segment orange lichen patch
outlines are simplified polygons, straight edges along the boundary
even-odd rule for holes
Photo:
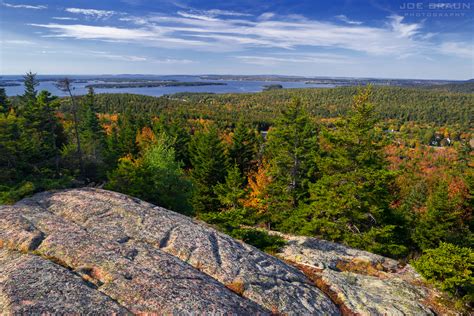
[[[243,296],[243,295],[245,291],[245,284],[242,280],[238,279],[237,279],[232,282],[224,285],[226,286],[226,287],[235,293],[241,296]]]
[[[283,313],[278,310],[278,307],[273,306],[275,307],[270,308],[271,314],[273,316],[284,316],[288,314]]]
[[[109,282],[111,278],[110,278],[109,274],[104,271],[98,267],[93,266],[95,267],[84,267],[77,270],[78,274],[80,274],[83,279],[97,286],[101,286],[105,283]]]
[[[373,263],[368,261],[355,259],[350,261],[346,261],[340,260],[335,266],[342,271],[352,272],[359,274],[372,276],[380,278],[387,278],[387,269],[380,263]]]
[[[344,304],[343,300],[339,297],[338,293],[331,289],[331,285],[326,283],[321,275],[322,269],[299,263],[294,262],[286,259],[286,262],[294,266],[306,275],[315,285],[318,288],[328,296],[334,304],[338,307],[340,311],[343,316],[352,316],[357,315]]]

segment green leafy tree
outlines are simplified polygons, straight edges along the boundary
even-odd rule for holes
[[[224,183],[218,183],[214,188],[214,192],[221,204],[228,208],[233,209],[237,208],[242,206],[241,200],[246,196],[246,192],[244,188],[245,179],[242,175],[238,166],[236,164],[231,168],[230,168]]]
[[[120,159],[117,169],[109,174],[109,181],[105,187],[108,189],[128,194],[141,198],[151,203],[176,211],[187,214],[191,214],[192,210],[189,200],[191,196],[192,188],[191,183],[186,178],[179,162],[175,161],[175,154],[174,150],[170,145],[170,139],[164,135],[160,135],[157,139],[155,143],[146,148],[139,158],[133,159],[130,155]]]
[[[405,247],[399,245],[394,234],[396,226],[391,224],[391,212],[389,206],[391,199],[390,189],[394,174],[388,170],[383,151],[384,142],[381,137],[381,133],[376,127],[376,121],[373,104],[369,103],[370,87],[355,96],[352,110],[348,117],[342,120],[337,124],[335,129],[328,129],[323,133],[322,144],[323,150],[318,164],[321,171],[321,178],[311,185],[311,201],[310,205],[302,207],[288,223],[289,228],[301,233],[320,236],[334,241],[345,242],[351,245],[384,254],[401,255],[406,251]]]
[[[234,130],[232,137],[232,143],[229,149],[229,157],[231,161],[237,165],[242,175],[248,174],[256,165],[256,160],[259,148],[259,144],[258,139],[256,133],[253,129],[248,128],[241,120],[239,122]]]
[[[4,88],[0,88],[0,114],[7,115],[10,109],[11,105],[10,101],[9,101]]]
[[[214,188],[217,184],[225,182],[226,172],[228,164],[223,145],[219,137],[218,131],[214,126],[209,129],[197,132],[192,138],[190,144],[190,159],[192,167],[191,174],[195,188],[195,193],[193,199],[193,207],[197,213],[214,212],[219,211],[221,205],[217,196],[214,191]]]
[[[38,95],[35,89],[36,81],[34,74],[29,73],[25,78],[25,93],[19,115],[13,109],[5,116],[1,116],[0,123],[0,183],[1,199],[5,202],[12,202],[16,199],[33,192],[52,188],[63,187],[68,179],[62,176],[60,170],[60,148],[67,142],[61,124],[56,116],[59,101],[47,91],[41,91]]]
[[[442,242],[446,242],[463,246],[474,243],[474,237],[469,228],[468,223],[465,219],[469,217],[469,206],[465,205],[465,201],[457,194],[450,195],[447,181],[441,181],[434,189],[427,202],[427,207],[425,212],[418,214],[417,221],[412,233],[412,238],[418,248],[423,250],[431,248],[436,248]]]
[[[88,94],[83,98],[83,102],[80,113],[80,121],[79,130],[84,157],[85,173],[86,178],[90,181],[97,181],[103,179],[107,168],[104,164],[105,162],[106,136],[104,131],[97,116],[98,112],[95,102],[95,94],[93,88],[89,88]]]
[[[80,177],[83,181],[85,177],[85,171],[83,155],[80,138],[79,130],[79,126],[78,107],[76,98],[72,92],[73,89],[71,80],[69,78],[65,78],[60,80],[56,83],[57,88],[68,94],[72,105],[71,110],[73,116],[74,136],[75,134],[77,156],[79,161]]]
[[[312,122],[308,115],[303,109],[299,100],[295,99],[283,113],[272,129],[268,132],[268,141],[266,145],[266,154],[269,160],[270,168],[271,183],[268,188],[270,211],[272,214],[272,221],[279,223],[287,216],[287,212],[296,208],[308,198],[308,186],[310,182],[315,180],[317,169],[315,162],[315,158],[318,153],[318,128],[316,124]]]
[[[176,152],[176,159],[183,162],[185,168],[187,169],[191,167],[190,159],[189,154],[189,144],[191,137],[188,124],[184,118],[184,113],[180,113],[175,117],[171,118],[167,117],[158,121],[154,125],[154,130],[157,132],[163,132],[167,134],[170,138],[172,142]]]
[[[474,252],[471,248],[465,247],[461,247],[448,243],[441,242],[438,248],[425,250],[424,254],[412,263],[416,270],[431,283],[455,297],[461,298],[463,302],[470,305],[474,304]]]
[[[36,88],[39,84],[39,82],[37,78],[36,77],[36,73],[32,73],[30,70],[23,78],[24,78],[24,85],[25,89],[24,93],[21,98],[23,103],[26,105],[30,103],[35,103],[36,101],[37,92]]]
[[[49,92],[44,90],[39,93],[34,109],[34,115],[30,115],[30,119],[34,119],[33,126],[41,137],[42,149],[40,160],[44,162],[47,165],[54,165],[54,169],[57,176],[59,173],[59,168],[61,152],[61,148],[68,142],[62,126],[56,115],[59,105],[57,97],[53,97]]]

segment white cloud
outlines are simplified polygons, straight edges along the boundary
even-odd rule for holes
[[[188,59],[164,58],[159,59],[133,55],[126,55],[110,53],[105,51],[96,51],[90,50],[85,53],[90,56],[92,55],[96,57],[109,59],[116,60],[136,62],[149,62],[159,64],[186,64],[193,63],[193,61]]]
[[[445,42],[440,45],[439,51],[444,54],[463,58],[471,59],[471,63],[473,59],[474,61],[474,46],[472,43],[452,42]]]
[[[339,55],[335,54],[275,54],[272,56],[259,56],[247,55],[233,56],[236,58],[245,63],[266,66],[282,64],[295,63],[307,63],[312,64],[325,63],[348,64],[353,63],[353,61],[344,56]]]
[[[170,58],[166,58],[164,59],[153,59],[152,61],[153,63],[162,64],[187,64],[194,63],[194,61],[187,59],[180,59]]]
[[[250,14],[239,12],[226,10],[212,9],[210,10],[208,10],[202,11],[210,15],[219,16],[253,16]]]
[[[149,30],[139,29],[129,29],[106,26],[100,26],[82,25],[78,24],[74,25],[69,25],[49,23],[50,24],[31,24],[29,25],[50,29],[54,32],[50,35],[46,37],[70,37],[80,39],[93,39],[116,40],[122,40],[124,41],[132,39],[141,39],[154,36]]]
[[[52,19],[57,20],[78,20],[77,18],[69,17],[52,17]]]
[[[201,20],[208,21],[217,21],[219,20],[210,15],[195,14],[182,11],[178,11],[177,14],[183,17],[188,18]]]
[[[4,40],[0,41],[3,44],[18,45],[23,46],[28,45],[32,45],[36,44],[35,42],[27,40]]]
[[[271,12],[266,12],[262,14],[257,18],[260,20],[268,20],[273,18],[274,16],[275,18],[275,14]]]
[[[77,14],[81,14],[86,16],[100,19],[101,18],[107,18],[117,13],[116,11],[102,10],[91,9],[73,8],[66,8],[65,11],[71,13]]]
[[[400,37],[411,37],[419,33],[420,28],[421,30],[422,25],[418,23],[408,24],[403,22],[404,17],[396,15],[391,15],[393,16],[389,16],[390,22],[389,24],[394,32],[399,35],[397,36]]]
[[[351,20],[345,15],[337,15],[336,18],[348,24],[355,25],[360,25],[364,23],[360,21]]]
[[[139,62],[147,61],[146,57],[131,55],[126,55],[114,54],[102,51],[87,51],[88,55],[91,55],[103,58],[109,59],[126,61]]]
[[[257,17],[243,18],[247,14],[230,11],[211,10],[205,11],[193,10],[189,11],[180,11],[175,15],[123,16],[118,20],[132,24],[127,27],[119,27],[78,24],[70,25],[56,23],[31,25],[49,29],[48,37],[63,37],[109,41],[122,41],[133,42],[144,46],[200,50],[218,52],[241,51],[253,48],[277,48],[291,51],[302,47],[319,49],[324,48],[349,50],[376,56],[428,56],[437,51],[447,54],[452,54],[454,50],[457,55],[468,56],[470,47],[453,47],[453,44],[435,45],[433,40],[434,35],[423,31],[423,23],[406,23],[403,17],[394,15],[387,17],[386,23],[379,26],[373,26],[354,24],[343,25],[297,16],[283,16],[266,13]],[[83,14],[95,16],[106,16],[115,13],[83,13],[89,9],[77,9]],[[282,57],[265,58],[267,62],[283,62]],[[306,58],[299,62],[315,62],[314,58]],[[246,62],[258,60],[247,56]],[[289,62],[298,62],[290,58]],[[225,13],[225,18],[219,17]]]
[[[1,2],[2,5],[6,7],[18,9],[31,9],[36,10],[47,9],[47,6],[45,5],[38,5],[20,4],[12,4],[4,2]]]

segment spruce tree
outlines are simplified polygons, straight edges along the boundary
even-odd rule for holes
[[[231,161],[237,165],[242,175],[243,174],[247,174],[254,169],[256,157],[259,149],[259,145],[257,136],[255,131],[245,126],[243,122],[239,120],[239,122],[234,130],[232,137],[232,143],[229,149],[229,156]]]
[[[162,132],[166,133],[169,136],[174,148],[175,148],[176,156],[177,161],[182,161],[185,169],[191,168],[189,153],[189,144],[191,137],[188,125],[184,117],[184,113],[177,113],[176,117],[165,117],[161,119],[156,121],[154,125],[154,130],[159,133]]]
[[[69,78],[65,78],[60,80],[56,83],[57,88],[68,94],[70,98],[72,105],[71,111],[73,116],[74,131],[76,142],[76,150],[79,162],[80,173],[80,177],[83,181],[85,178],[85,170],[82,150],[81,145],[79,130],[79,126],[78,107],[76,99],[72,92],[73,89],[71,80]]]
[[[105,153],[104,153],[106,144],[105,133],[100,123],[97,113],[94,90],[90,87],[87,95],[83,97],[83,102],[80,113],[80,123],[79,127],[82,147],[84,156],[85,172],[86,178],[91,181],[95,181],[102,180],[105,175],[103,171],[104,167],[103,165],[105,157]]]
[[[384,254],[399,255],[406,249],[398,245],[393,233],[395,226],[390,224],[391,217],[389,206],[391,199],[390,185],[393,178],[393,173],[389,171],[384,156],[383,148],[385,143],[376,125],[377,120],[375,115],[373,106],[369,101],[371,90],[368,88],[355,96],[352,109],[348,116],[337,123],[335,129],[327,129],[323,134],[324,149],[318,164],[323,176],[311,185],[311,205],[302,207],[293,217],[293,228],[300,233],[321,236],[328,239],[347,243],[353,246]]]
[[[30,71],[23,77],[24,79],[24,84],[25,90],[23,96],[22,94],[22,99],[23,103],[27,104],[30,103],[34,103],[36,100],[37,92],[36,88],[39,84],[39,82],[37,78],[36,79],[36,74]]]
[[[105,188],[125,193],[141,198],[147,201],[166,208],[183,213],[190,214],[193,212],[189,201],[192,188],[190,181],[186,179],[180,163],[175,160],[175,152],[171,145],[171,140],[166,135],[162,134],[156,137],[155,141],[147,145],[139,157],[135,159],[129,155],[120,159],[117,169],[109,174],[109,182]]]
[[[192,166],[191,175],[195,188],[195,193],[193,199],[193,205],[194,209],[197,213],[212,212],[218,211],[221,205],[214,191],[214,187],[218,184],[224,182],[227,172],[227,158],[225,154],[224,147],[218,135],[218,131],[215,127],[211,127],[208,131],[201,131],[196,133],[192,138],[190,144],[190,159]]]
[[[229,170],[224,183],[219,183],[214,187],[214,191],[217,197],[222,205],[229,209],[235,209],[242,206],[242,199],[244,199],[246,195],[246,192],[244,188],[245,178],[243,177],[239,168],[235,163]]]
[[[10,109],[11,104],[7,96],[4,88],[0,88],[0,114],[7,115]]]
[[[308,185],[310,181],[314,181],[317,170],[315,162],[315,158],[318,152],[318,144],[317,140],[318,132],[318,128],[316,124],[312,122],[308,115],[303,109],[299,100],[295,99],[282,114],[274,126],[269,132],[266,153],[269,160],[270,167],[269,174],[272,179],[268,189],[270,212],[272,213],[273,221],[280,222],[287,216],[287,213],[294,209],[308,198]]]

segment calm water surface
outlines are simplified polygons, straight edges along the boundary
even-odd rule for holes
[[[192,86],[168,87],[125,88],[118,88],[95,89],[95,93],[129,93],[153,96],[159,96],[181,92],[197,92],[220,93],[245,93],[258,92],[262,91],[265,85],[276,84],[280,84],[285,88],[333,87],[335,85],[327,84],[306,84],[303,82],[256,81],[224,80],[208,80],[202,79],[197,76],[131,76],[122,75],[118,76],[68,76],[68,78],[84,80],[84,82],[73,82],[74,94],[79,95],[86,94],[87,90],[86,85],[93,83],[101,82],[101,79],[106,79],[114,78],[168,80],[174,80],[182,82],[215,82],[226,83],[226,85]],[[38,75],[37,78],[41,80],[40,84],[37,88],[38,91],[47,90],[54,95],[61,96],[66,95],[62,91],[56,88],[54,80],[65,76],[42,76]],[[4,87],[8,96],[22,95],[24,90],[23,84],[20,86],[12,86]],[[0,80],[5,81],[18,82],[22,84],[22,76],[1,76]],[[88,80],[90,79],[98,79],[96,80]]]

